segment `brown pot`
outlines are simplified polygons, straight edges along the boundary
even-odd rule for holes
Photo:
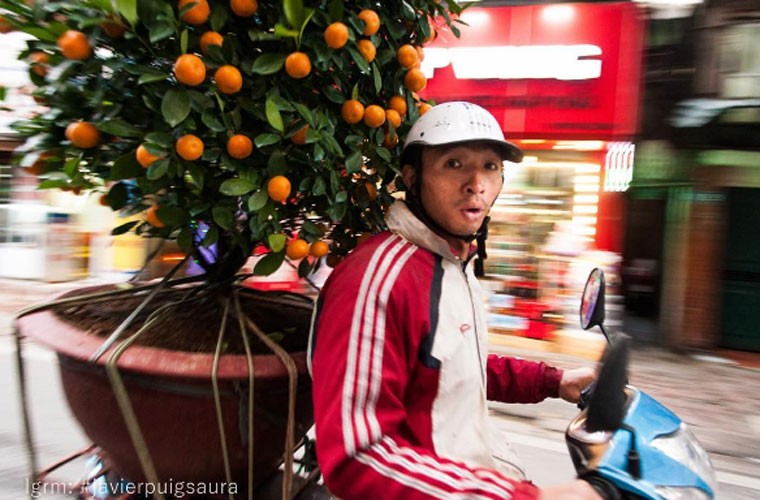
[[[126,350],[119,360],[118,365],[160,481],[224,482],[226,478],[211,379],[213,354],[183,352],[135,345]],[[102,338],[82,331],[49,312],[42,312],[21,318],[19,322],[20,333],[56,351],[59,357],[62,382],[66,397],[73,413],[90,439],[104,450],[115,471],[132,482],[146,480],[104,368],[109,352],[94,365],[87,360],[103,342]],[[255,355],[253,359],[254,371],[254,487],[260,484],[278,468],[283,456],[288,410],[288,376],[285,367],[275,355]],[[245,355],[223,355],[220,360],[218,373],[226,441],[233,479],[241,489],[247,486],[248,422],[247,416],[248,376],[247,361]],[[303,437],[313,422],[311,399],[311,382],[306,370],[306,352],[291,353],[299,372],[296,402],[296,441]],[[101,291],[102,287],[78,289],[77,294]]]

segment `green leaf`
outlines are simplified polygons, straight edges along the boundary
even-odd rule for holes
[[[189,218],[187,211],[183,208],[179,207],[159,207],[156,213],[159,219],[168,225],[173,226],[179,226],[186,223]]]
[[[402,3],[402,15],[406,21],[414,21],[416,18],[416,13],[414,7],[404,0]]]
[[[383,147],[378,147],[375,151],[378,156],[382,160],[387,163],[390,163],[392,159],[392,156],[389,150]]]
[[[204,237],[201,242],[201,245],[207,248],[217,242],[219,237],[219,232],[216,225],[211,225],[206,231]]]
[[[98,129],[108,134],[120,137],[141,137],[143,134],[142,130],[132,125],[121,119],[113,119],[102,122],[97,125]]]
[[[347,49],[352,58],[363,74],[369,72],[369,65],[367,61],[354,47],[348,46]]]
[[[219,32],[223,28],[227,21],[229,16],[228,10],[224,2],[209,2],[211,5],[211,13],[209,19],[209,23],[213,31]]]
[[[331,101],[338,104],[342,104],[346,99],[346,98],[338,89],[331,85],[329,85],[322,87],[321,94]]]
[[[151,132],[145,136],[145,142],[161,146],[165,148],[169,148],[173,147],[174,143],[174,138],[172,134],[167,132]]]
[[[298,276],[302,278],[303,278],[309,275],[311,271],[312,267],[311,262],[310,264],[309,259],[302,259],[298,267]]]
[[[138,85],[142,85],[159,81],[162,81],[168,78],[169,75],[166,73],[158,71],[143,71],[138,79]]]
[[[293,106],[295,107],[299,114],[311,127],[315,127],[315,122],[314,117],[311,111],[308,107],[304,105],[299,103],[293,102]]]
[[[106,196],[106,200],[110,208],[114,210],[119,210],[125,206],[126,206],[129,199],[129,191],[125,183],[119,181],[112,186]]]
[[[279,143],[281,140],[281,136],[277,134],[269,133],[264,133],[256,136],[254,140],[255,146],[259,148],[270,145]]]
[[[231,209],[225,207],[217,206],[212,208],[212,215],[215,222],[223,229],[227,231],[231,228],[234,222],[234,217]]]
[[[323,236],[323,231],[317,225],[312,222],[307,220],[302,224],[301,228],[304,232],[313,236]]]
[[[280,252],[285,249],[285,245],[287,240],[285,235],[281,233],[273,234],[268,236],[268,245],[270,249],[274,252]]]
[[[267,169],[270,176],[283,175],[286,173],[288,163],[285,154],[282,150],[278,149],[270,154],[267,165]]]
[[[344,15],[344,0],[330,0],[328,4],[328,13],[330,20],[335,21],[341,20]]]
[[[362,155],[360,151],[353,151],[346,159],[345,164],[346,168],[349,173],[354,173],[360,171],[363,164],[363,160]]]
[[[191,177],[193,182],[198,188],[203,189],[205,182],[205,169],[196,162],[187,162],[187,169]]]
[[[283,0],[283,8],[286,19],[291,28],[300,29],[305,15],[305,11],[302,0]]]
[[[374,85],[376,94],[380,94],[382,87],[382,79],[381,72],[380,68],[376,62],[373,62],[372,67],[372,71],[374,78]]]
[[[188,41],[188,31],[187,29],[183,29],[180,36],[180,50],[182,54],[187,53]]]
[[[125,154],[116,159],[111,169],[109,179],[115,181],[125,179],[129,179],[137,177],[142,174],[143,170],[142,166],[136,161],[135,153],[132,151]]]
[[[224,124],[219,120],[218,115],[218,111],[213,108],[208,108],[203,111],[201,118],[202,122],[211,130],[215,132],[223,132],[227,130]]]
[[[164,22],[154,24],[150,29],[149,34],[149,39],[151,43],[155,43],[162,40],[167,39],[175,33],[174,27],[171,24]]]
[[[267,53],[258,56],[255,60],[252,66],[252,72],[255,74],[264,75],[268,75],[276,73],[283,67],[287,54],[273,54]]]
[[[317,177],[315,181],[314,185],[312,189],[312,194],[315,196],[320,196],[326,194],[326,183],[323,177]]]
[[[299,31],[289,28],[279,23],[275,25],[274,33],[276,37],[285,38],[298,38],[299,34]]]
[[[151,180],[156,180],[166,175],[169,169],[171,160],[168,158],[162,158],[164,159],[157,160],[150,165],[147,171],[147,178]]]
[[[41,190],[46,189],[62,188],[67,186],[68,182],[63,179],[48,179],[43,181],[38,184],[37,188]]]
[[[281,132],[284,132],[284,126],[283,122],[282,117],[276,104],[274,100],[268,97],[265,104],[265,109],[267,120],[272,127]]]
[[[119,13],[134,27],[138,20],[137,5],[137,0],[116,0],[116,7]]]
[[[283,252],[278,252],[276,253],[269,253],[259,260],[254,267],[253,274],[266,276],[271,274],[278,270],[284,261],[285,253]]]
[[[191,101],[187,92],[183,89],[170,89],[165,95],[162,101],[161,109],[163,117],[170,126],[175,127],[189,116],[191,105]]]
[[[248,203],[248,208],[250,212],[256,212],[262,209],[267,203],[269,199],[268,194],[266,190],[260,190],[255,193],[249,198]]]
[[[238,178],[232,178],[224,181],[221,185],[219,191],[223,194],[229,196],[240,196],[248,193],[254,190],[256,186],[248,181]]]
[[[127,233],[135,226],[142,221],[131,221],[118,226],[111,231],[111,235],[115,236]]]
[[[193,253],[193,230],[187,226],[182,228],[182,229],[177,237],[177,244],[180,249],[187,254]]]

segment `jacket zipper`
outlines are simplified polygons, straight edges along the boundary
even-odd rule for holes
[[[485,389],[485,372],[482,358],[478,327],[476,310],[473,296],[468,277],[464,269],[460,267],[460,271],[462,274],[467,285],[468,293],[470,299],[473,322],[475,337],[476,352],[480,369],[482,389]],[[466,266],[466,263],[462,264]]]

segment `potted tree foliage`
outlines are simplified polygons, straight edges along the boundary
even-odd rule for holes
[[[239,269],[253,253],[262,255],[252,272],[267,276],[289,261],[305,278],[326,260],[335,263],[367,235],[381,229],[398,169],[399,139],[428,105],[416,95],[427,82],[420,66],[423,44],[441,31],[456,35],[460,7],[453,0],[357,0],[132,0],[22,1],[0,0],[2,29],[22,31],[31,36],[19,58],[28,61],[35,97],[45,111],[14,126],[26,141],[17,160],[40,175],[40,188],[96,193],[116,212],[133,218],[112,231],[172,240],[205,270],[201,277],[80,291],[59,300],[44,314],[22,314],[20,333],[53,347],[59,354],[63,380],[74,415],[118,471],[136,480],[241,481],[250,494],[292,451],[292,445],[312,423],[304,354],[311,302],[300,296],[258,293],[240,286]]]

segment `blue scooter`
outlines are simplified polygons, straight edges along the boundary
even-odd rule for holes
[[[717,480],[710,458],[686,424],[667,408],[640,390],[627,384],[628,349],[626,337],[621,335],[610,337],[604,329],[605,280],[602,270],[597,268],[591,272],[585,286],[581,303],[581,327],[586,330],[598,325],[609,342],[603,358],[597,381],[583,392],[579,405],[582,411],[569,425],[566,432],[566,442],[578,476],[590,482],[604,499],[661,499],[666,500],[711,499],[717,497]]]

